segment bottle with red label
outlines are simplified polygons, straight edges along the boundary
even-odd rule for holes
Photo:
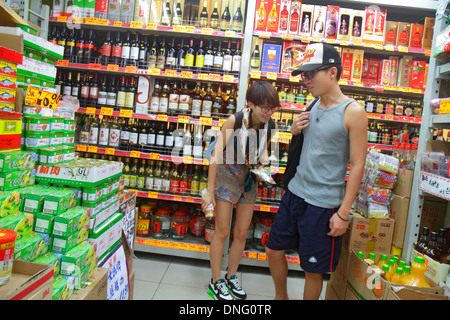
[[[109,62],[110,64],[119,65],[121,60],[122,52],[122,48],[121,33],[119,32],[117,32],[116,38],[112,46],[111,53],[111,61]]]
[[[175,194],[179,192],[180,182],[180,178],[178,170],[178,164],[174,164],[170,176],[171,176],[170,191],[171,193],[175,193]]]
[[[139,236],[150,236],[151,212],[151,207],[147,205],[142,205],[140,208],[137,221],[137,225],[136,234]]]
[[[270,233],[270,230],[273,223],[273,219],[271,217],[267,216],[262,216],[259,220],[255,225],[253,236],[253,244],[255,248],[259,250],[264,251],[268,241]]]
[[[181,173],[179,183],[179,193],[184,194],[188,193],[189,190],[188,189],[189,176],[188,171],[187,164],[184,164],[183,170]]]
[[[170,234],[171,238],[178,240],[182,240],[184,239],[187,232],[189,217],[188,213],[185,211],[181,209],[179,209],[172,215],[171,220],[171,230]]]
[[[171,223],[170,211],[164,208],[159,208],[153,216],[152,221],[152,236],[156,238],[168,238],[169,236],[170,231]]]
[[[102,65],[106,66],[107,65],[111,63],[110,61],[111,57],[112,49],[111,39],[111,35],[110,31],[108,31],[104,42],[101,49],[101,58],[100,60]]]

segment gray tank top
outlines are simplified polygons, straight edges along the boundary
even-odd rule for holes
[[[349,135],[344,123],[344,112],[346,108],[354,99],[350,98],[340,104],[325,110],[319,106],[320,98],[312,109],[309,121],[309,126],[303,130],[304,139],[302,152],[296,174],[289,183],[288,188],[292,193],[302,198],[308,203],[319,207],[331,209],[339,207],[344,199],[345,191],[345,182],[349,160]]]

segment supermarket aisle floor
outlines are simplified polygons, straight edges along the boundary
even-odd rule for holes
[[[209,261],[197,260],[188,258],[174,257],[156,254],[136,252],[133,264],[135,271],[134,296],[134,300],[211,300],[211,298],[207,293],[207,288],[211,275]],[[257,267],[241,266],[238,271],[238,276],[241,284],[246,291],[248,296],[247,300],[272,300],[274,296],[274,285],[268,268]],[[303,298],[304,277],[304,273],[296,271],[289,271],[288,278],[288,293],[291,300],[299,300]],[[321,298],[323,301],[325,294],[326,286],[329,276],[325,276]]]

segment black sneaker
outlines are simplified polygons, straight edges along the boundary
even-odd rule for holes
[[[236,276],[231,276],[229,280],[227,275],[225,275],[225,281],[229,289],[231,294],[235,299],[240,300],[246,299],[247,296],[244,290],[242,289]]]
[[[228,288],[223,278],[214,283],[213,282],[212,278],[208,287],[208,294],[215,300],[233,300],[233,297],[232,297]]]

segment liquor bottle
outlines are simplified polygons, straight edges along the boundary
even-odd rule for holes
[[[190,130],[188,129],[186,129],[184,134],[183,141],[183,156],[192,156],[192,134]]]
[[[161,88],[159,82],[155,82],[154,90],[153,90],[151,99],[150,104],[149,113],[157,113],[159,109],[160,95],[161,94],[160,90]]]
[[[162,187],[162,165],[161,167],[162,162],[161,161],[157,161],[154,171],[154,178],[153,182],[154,182],[153,186],[153,190],[158,191],[160,191]]]
[[[119,144],[119,149],[123,151],[128,151],[129,149],[129,138],[130,134],[129,127],[129,120],[124,118],[123,123],[121,130]]]
[[[129,126],[129,140],[130,150],[138,150],[138,140],[139,134],[138,130],[137,121],[136,119],[133,119]]]
[[[193,196],[199,195],[199,189],[200,175],[199,177],[200,170],[198,165],[195,165],[195,168],[194,173],[192,177],[190,190],[189,190],[191,195],[195,195]]]
[[[90,80],[89,78],[90,74],[88,72],[83,78],[81,82],[80,97],[82,99],[86,102],[88,98],[89,99],[90,84]],[[55,89],[57,88],[58,78],[57,81],[55,84]]]
[[[156,64],[156,68],[163,69],[165,68],[166,54],[166,40],[164,36],[160,47],[157,53]]]
[[[175,148],[180,151],[182,150],[183,146],[184,131],[181,129],[182,125],[181,123],[178,125],[178,129],[174,131],[173,135],[174,139],[174,148]]]
[[[98,144],[100,146],[101,146],[105,147],[109,145],[109,132],[110,128],[108,120],[106,117],[102,117],[104,118],[102,119],[99,131]]]
[[[178,111],[179,97],[179,93],[178,91],[176,82],[175,81],[170,91],[169,98],[168,107],[170,116],[171,115],[175,115]]]
[[[223,102],[222,91],[222,85],[220,84],[219,83],[217,93],[214,99],[214,101],[212,107],[212,116],[215,117],[222,113]]]
[[[89,140],[89,144],[92,145],[96,145],[98,144],[99,130],[100,124],[99,126],[98,118],[94,117],[93,116],[92,122],[90,126]]]
[[[90,63],[95,51],[94,37],[93,30],[91,29],[89,29],[87,39],[84,46],[83,61],[85,63]]]
[[[170,174],[170,192],[175,194],[179,193],[179,187],[180,179],[178,171],[178,164],[174,164],[172,167]]]
[[[236,111],[236,96],[234,84],[231,89],[231,92],[229,97],[227,101],[226,108],[226,113],[232,115],[230,114],[234,114]]]
[[[97,104],[97,108],[99,108],[103,106],[106,106],[107,100],[107,89],[108,91],[107,84],[107,78],[106,73],[103,77],[103,79],[100,86],[99,87]]]
[[[146,35],[142,37],[140,42],[139,45],[139,54],[138,63],[141,68],[145,67],[147,60],[148,50],[148,36]]]
[[[223,12],[222,13],[220,24],[220,29],[223,31],[225,31],[229,30],[230,27],[231,17],[229,10],[229,0],[225,0],[225,8]]]
[[[116,38],[112,46],[111,60],[113,61],[109,62],[107,62],[116,65],[120,65],[120,63],[122,55],[122,46],[121,35],[120,31],[118,32],[117,33]]]
[[[63,75],[61,71],[58,71],[57,77],[55,83],[55,89],[57,94],[61,94],[62,92],[62,87],[64,83],[63,79],[62,78]]]
[[[192,68],[194,65],[195,52],[194,47],[194,40],[191,38],[189,47],[186,52],[184,64],[188,69]]]
[[[176,58],[177,64],[177,70],[180,71],[185,65],[185,54],[184,39],[181,39],[181,42],[179,47],[177,51],[177,60]]]
[[[287,7],[287,1],[285,1],[283,5],[283,7],[280,13],[279,28],[280,31],[282,32],[286,32],[288,27],[289,17],[289,13]]]
[[[75,48],[74,57],[74,62],[78,63],[82,63],[83,56],[84,54],[85,34],[84,29],[79,29],[78,32],[78,34],[76,38]]]
[[[66,29],[67,31],[69,30],[65,28],[61,28],[61,29],[57,31],[57,45],[62,46],[64,48],[65,48],[66,40]]]
[[[130,185],[130,158],[126,157],[125,160],[123,169],[123,173],[124,187],[129,187]]]
[[[268,16],[267,29],[270,31],[276,31],[278,26],[277,27],[278,19],[278,13],[276,7],[277,6],[276,2],[274,2]]]
[[[337,29],[335,18],[336,13],[333,9],[330,14],[330,18],[327,20],[326,27],[325,31],[326,35],[331,37],[335,36]]]
[[[201,115],[205,117],[211,117],[212,107],[213,102],[213,98],[211,94],[211,86],[212,85],[208,84],[207,91],[205,95],[203,96],[202,107],[202,113]]]
[[[79,143],[86,144],[90,143],[89,142],[90,132],[90,122],[89,117],[84,117],[84,120],[83,125],[80,130],[80,134]]]
[[[175,38],[172,38],[171,46],[170,47],[167,51],[167,55],[165,63],[165,68],[170,69],[176,69],[177,63],[177,51],[175,47]]]
[[[250,65],[252,69],[259,69],[260,67],[260,53],[259,46],[260,45],[256,44],[253,52],[251,58]]]
[[[120,144],[121,130],[120,124],[117,121],[117,119],[113,119],[115,120],[111,123],[109,131],[109,146],[115,148],[119,147]]]
[[[201,83],[197,82],[192,98],[192,115],[196,116],[200,116],[201,115],[202,99],[200,92],[200,84]]]
[[[66,79],[62,88],[63,95],[69,95],[69,97],[72,93],[72,73],[68,71]]]
[[[170,2],[171,1],[167,0],[162,12],[161,23],[161,25],[170,27],[171,25],[171,15]]]
[[[289,90],[286,95],[286,101],[289,103],[295,103],[296,95],[295,91],[294,90],[293,86],[290,86]]]
[[[414,249],[420,253],[423,253],[424,249],[427,245],[430,239],[430,229],[426,226],[422,228],[421,236],[418,242],[415,244]]]
[[[145,169],[145,178],[144,189],[148,190],[152,190],[153,189],[154,179],[154,161],[152,160],[151,159]]]
[[[189,185],[188,187],[189,181],[189,175],[188,168],[187,164],[184,164],[181,173],[178,175],[180,176],[179,183],[179,193],[184,194],[188,193],[189,189],[188,191]]]
[[[438,249],[437,239],[438,235],[436,232],[431,232],[430,239],[423,252],[424,255],[426,255],[435,261],[440,262],[441,255]]]
[[[179,113],[188,115],[189,113],[190,115],[190,93],[187,84],[187,82],[185,82],[183,87],[180,92],[179,99],[179,106],[178,104]]]
[[[124,40],[122,46],[121,58],[120,65],[122,67],[126,67],[130,58],[131,45],[130,40],[130,32],[127,32]]]
[[[138,169],[136,183],[136,188],[139,189],[144,189],[145,185],[145,176],[146,160],[142,160],[142,162],[138,165]]]
[[[94,75],[91,79],[90,83],[89,98],[90,102],[92,103],[96,103],[98,99],[99,87],[97,79],[97,73],[94,73]]]
[[[207,166],[203,166],[202,175],[200,179],[199,186],[199,192],[201,193],[202,190],[207,188],[208,180],[208,168]]]
[[[195,8],[195,10],[190,22],[190,25],[198,26],[198,8]]]
[[[193,157],[199,159],[201,159],[203,155],[203,143],[202,126],[198,125],[196,126],[194,126],[194,134],[193,153]]]
[[[210,69],[213,67],[214,63],[214,52],[212,46],[212,40],[209,40],[209,42],[208,47],[205,53],[204,60],[204,67]]]
[[[175,25],[181,25],[182,23],[182,12],[180,0],[177,0],[177,2],[176,7],[175,7],[173,16],[172,20],[172,24]]]
[[[214,5],[214,8],[211,14],[210,21],[210,27],[214,29],[218,29],[219,27],[219,19],[218,6],[218,2],[216,1]]]
[[[203,40],[200,40],[200,43],[196,53],[195,64],[196,69],[197,67],[197,72],[201,72],[201,71],[204,66],[205,55],[205,51],[203,48]]]
[[[139,39],[139,33],[136,33],[134,36],[132,43],[131,41],[130,52],[130,56],[128,61],[128,65],[135,66],[137,66],[137,63],[139,59],[140,42]]]
[[[172,150],[174,146],[174,132],[176,129],[176,124],[172,122],[172,124],[171,122],[167,131],[166,130],[165,141],[165,146],[167,149],[167,150],[169,154]]]
[[[109,87],[107,90],[106,106],[110,108],[115,108],[116,104],[117,96],[117,88],[115,84],[116,77],[115,79],[114,75],[110,80]]]
[[[136,95],[137,90],[134,77],[131,77],[129,86],[127,88],[125,98],[125,103],[124,108],[130,109],[134,109],[134,107]]]
[[[302,87],[301,85],[296,98],[296,103],[299,104],[300,104],[304,105],[305,103],[305,97],[303,93],[304,89],[303,85]]]
[[[200,21],[199,26],[203,28],[207,27],[208,25],[208,17],[209,17],[207,9],[207,1],[205,0],[203,3],[202,12],[201,10],[200,17]]]
[[[224,54],[223,61],[223,65],[222,70],[226,72],[227,72],[231,71],[232,65],[232,58],[233,60],[231,49],[231,40],[228,40],[228,46]]]
[[[57,32],[57,28],[56,26],[52,26],[52,28],[50,32],[48,37],[48,41],[54,44],[57,44],[58,39]]]
[[[159,112],[162,113],[166,113],[168,112],[168,108],[169,92],[168,86],[167,82],[166,82],[163,87],[159,100]]]
[[[138,163],[137,165],[138,159],[134,158],[130,167],[129,180],[129,186],[130,188],[134,188],[136,187],[136,183],[138,168]]]
[[[71,95],[76,98],[79,98],[79,94],[81,90],[81,77],[80,73],[77,73],[77,75],[76,79],[72,84],[72,90]]]
[[[285,85],[283,82],[279,88],[279,90],[278,94],[280,103],[282,103],[286,102],[286,96]]]
[[[119,86],[117,94],[117,109],[120,110],[125,106],[126,88],[125,76],[122,76],[120,85]]]
[[[140,151],[144,151],[144,148],[147,144],[148,138],[148,134],[147,129],[143,120],[142,120],[140,124],[140,126],[138,126],[138,142]]]
[[[157,41],[155,36],[153,39],[153,43],[150,51],[148,55],[148,68],[156,68],[157,54],[158,50],[157,45]]]
[[[224,54],[222,51],[221,47],[222,43],[220,39],[218,42],[218,47],[214,57],[214,63],[213,67],[217,70],[222,70],[223,66],[223,59]]]
[[[156,134],[156,146],[160,147],[164,147],[165,143],[166,127],[166,123],[161,123],[158,130]]]
[[[236,43],[236,49],[233,54],[232,63],[232,71],[235,72],[240,72],[241,60],[240,42],[239,39]]]
[[[166,192],[168,192],[167,193],[171,191],[172,173],[170,163],[166,162],[163,167],[162,170],[162,184],[161,191]]]
[[[147,132],[148,132],[147,137],[147,145],[151,146],[150,147],[155,145],[156,143],[156,132],[154,123],[151,123],[151,125],[149,121],[149,124]]]
[[[75,46],[75,41],[76,43],[74,29],[73,29],[69,31],[65,44],[64,57],[64,59],[71,61],[69,62],[74,62]]]
[[[232,26],[232,30],[236,32],[242,32],[243,22],[243,18],[241,10],[241,1],[239,0],[237,6],[235,13],[233,17]]]
[[[296,5],[295,5],[292,12],[290,19],[289,28],[289,32],[295,34],[297,34],[299,23],[299,12],[298,12],[300,8]]]

